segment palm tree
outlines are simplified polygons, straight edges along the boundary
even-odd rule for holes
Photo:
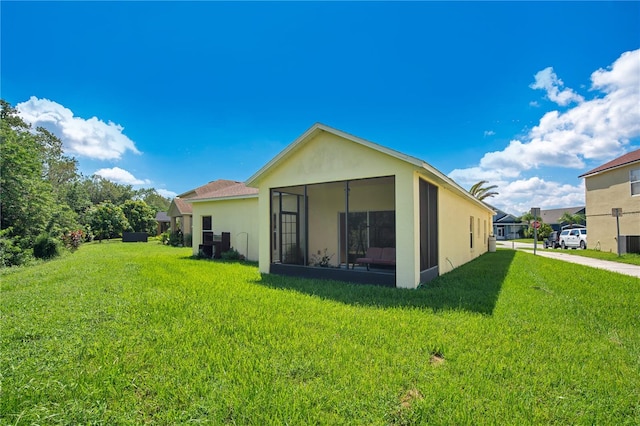
[[[497,185],[492,185],[484,187],[484,185],[489,182],[485,180],[481,180],[472,186],[469,191],[471,195],[482,201],[484,199],[498,195],[498,192],[492,191],[493,189],[497,188]]]
[[[572,214],[568,212],[565,211],[561,217],[557,220],[561,223],[571,225],[576,224],[580,224],[585,222],[585,217],[583,214],[575,213],[577,214]]]

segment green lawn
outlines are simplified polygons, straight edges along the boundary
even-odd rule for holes
[[[84,245],[78,252],[57,260],[7,272],[1,276],[1,367],[0,424],[182,424],[186,423],[279,425],[284,424],[640,424],[640,284],[638,279],[509,250],[487,254],[417,290],[402,290],[259,275],[256,266],[190,259],[190,249],[175,249],[155,243],[109,243]]]
[[[558,249],[554,249],[562,252],[563,253],[580,256],[605,260],[623,263],[635,265],[640,265],[640,255],[633,253],[624,254],[619,257],[616,253],[606,252],[590,249],[583,250],[577,249],[566,249],[564,250]],[[555,250],[553,249],[545,249],[549,251]]]

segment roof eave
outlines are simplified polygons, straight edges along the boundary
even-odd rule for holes
[[[256,194],[237,195],[231,196],[213,197],[197,199],[188,199],[184,201],[192,204],[202,202],[219,201],[226,200],[243,199],[256,198],[260,195],[256,193]]]
[[[625,167],[636,164],[640,164],[640,160],[635,160],[614,166],[605,169],[594,171],[596,172],[590,171],[578,176],[580,178],[585,178],[594,176],[617,169],[624,167]]]

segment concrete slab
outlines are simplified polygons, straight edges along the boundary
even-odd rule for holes
[[[585,257],[564,252],[559,249],[555,250],[537,250],[535,254],[541,256],[592,267],[606,270],[640,278],[640,266]],[[498,247],[519,249],[524,252],[527,252],[533,255],[533,244],[504,241],[497,244]]]

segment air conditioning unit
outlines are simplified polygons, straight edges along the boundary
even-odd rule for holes
[[[640,254],[640,235],[620,235],[620,254],[632,253],[636,253]]]

